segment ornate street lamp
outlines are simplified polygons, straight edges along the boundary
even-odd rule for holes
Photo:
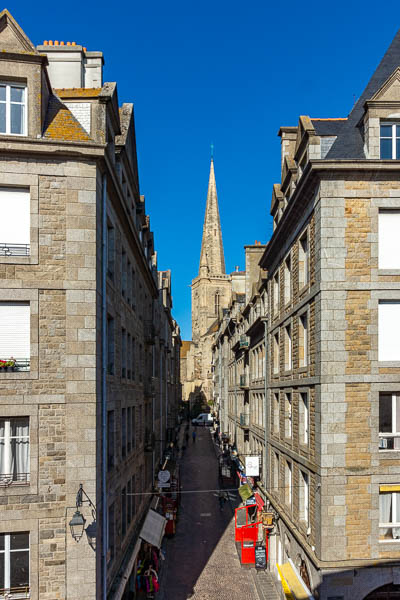
[[[79,510],[83,503],[88,503],[92,513],[93,521],[86,529],[88,541],[91,547],[95,550],[96,542],[96,507],[84,490],[81,483],[76,498],[76,510],[69,524],[72,536],[76,542],[79,542],[85,529],[86,520],[83,515]]]

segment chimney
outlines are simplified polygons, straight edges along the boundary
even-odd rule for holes
[[[53,88],[85,88],[102,87],[103,82],[102,77],[102,73],[104,61],[102,52],[87,52],[84,47],[73,42],[63,42],[46,40],[43,45],[36,46],[39,52],[47,55],[49,63],[47,68],[51,84]]]

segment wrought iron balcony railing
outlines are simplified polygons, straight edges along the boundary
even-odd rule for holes
[[[30,256],[30,244],[16,244],[0,243],[0,256]]]
[[[19,586],[21,587],[5,588],[0,588],[0,600],[21,600],[30,598],[30,586]]]
[[[25,484],[29,483],[30,479],[30,473],[11,473],[9,474],[0,474],[0,486],[8,486],[16,484]]]

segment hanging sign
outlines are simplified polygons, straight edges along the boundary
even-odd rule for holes
[[[158,481],[161,483],[167,483],[170,479],[170,472],[167,470],[160,470],[158,474]]]
[[[245,468],[246,476],[259,476],[259,457],[257,456],[246,456],[245,461]]]

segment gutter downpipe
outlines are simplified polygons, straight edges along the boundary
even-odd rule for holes
[[[264,322],[264,344],[265,348],[264,371],[264,391],[265,395],[264,404],[264,412],[265,416],[264,421],[264,469],[263,467],[264,475],[264,489],[267,490],[267,463],[268,449],[267,445],[269,436],[269,413],[270,415],[269,406],[268,396],[269,384],[268,377],[269,373],[268,364],[268,321],[267,318]]]
[[[107,361],[107,309],[106,286],[108,249],[107,244],[107,215],[106,211],[107,203],[107,176],[104,172],[102,186],[102,330],[101,334],[102,352],[101,400],[102,416],[102,504],[102,596],[103,600],[107,600],[107,565],[108,527],[107,494],[106,488],[107,482],[107,391],[106,387]]]
[[[237,422],[238,418],[237,407],[238,409],[237,402],[237,384],[238,386],[237,379],[237,365],[236,352],[235,354],[235,403],[235,445],[237,450],[238,450],[237,443]]]
[[[219,414],[220,428],[220,432],[225,431],[224,427],[225,417],[224,413],[225,405],[223,402],[222,397],[222,364],[221,343],[221,339],[219,339]]]

